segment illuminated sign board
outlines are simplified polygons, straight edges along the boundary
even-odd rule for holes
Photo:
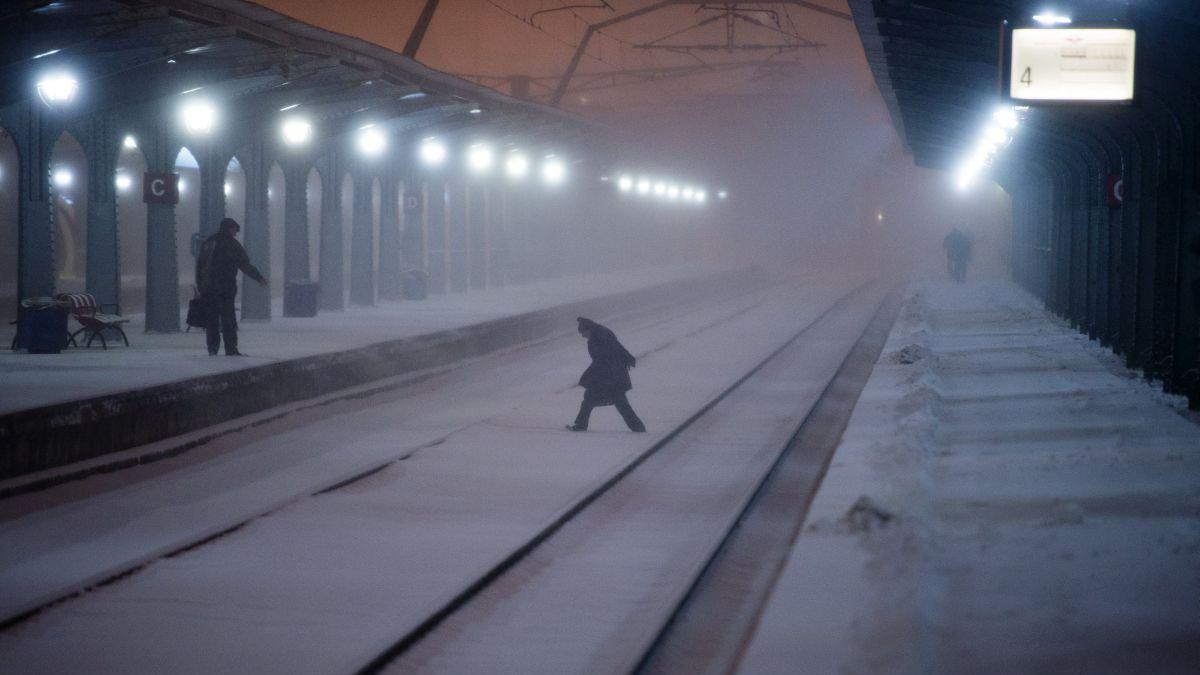
[[[1011,57],[1006,86],[1012,100],[1030,103],[1066,103],[1131,102],[1134,98],[1135,60],[1135,30],[1119,28],[1015,28],[1010,32]]]

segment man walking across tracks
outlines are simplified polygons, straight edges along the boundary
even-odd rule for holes
[[[586,391],[574,424],[566,427],[573,431],[587,431],[591,410],[598,406],[614,405],[631,431],[644,433],[645,427],[632,408],[625,394],[632,388],[628,370],[636,365],[636,358],[623,347],[611,330],[586,318],[578,317],[578,332],[587,340],[587,346],[592,362],[581,377],[579,383]]]
[[[217,231],[202,244],[196,267],[196,284],[206,311],[206,336],[209,355],[217,355],[223,337],[226,356],[242,356],[237,347],[237,324],[234,303],[237,292],[237,274],[240,270],[266,288],[267,282],[256,267],[251,264],[245,250],[236,238],[241,226],[232,218],[223,218]]]

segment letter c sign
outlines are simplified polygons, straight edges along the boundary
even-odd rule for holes
[[[179,175],[174,173],[145,172],[143,186],[143,202],[150,204],[178,204],[178,181]]]

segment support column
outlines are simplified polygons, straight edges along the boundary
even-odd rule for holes
[[[469,286],[473,289],[485,289],[488,283],[487,274],[487,248],[488,244],[485,226],[488,208],[486,185],[469,185],[466,189],[468,198],[467,209],[468,240],[469,252]]]
[[[175,204],[148,203],[146,208],[147,214],[147,252],[145,322],[146,332],[172,333],[180,330],[180,316],[178,266],[176,238]],[[159,120],[154,126],[151,136],[142,145],[148,172],[174,172],[173,144],[165,121]]]
[[[220,222],[224,217],[226,206],[224,187],[226,169],[231,156],[213,148],[208,144],[204,144],[199,147],[197,158],[199,166],[200,195],[198,232],[203,240],[216,233]]]
[[[468,262],[467,201],[467,189],[461,179],[451,180],[449,191],[449,230],[448,234],[449,260],[449,275],[450,287],[453,292],[462,292],[468,289]]]
[[[440,176],[430,178],[427,184],[427,196],[426,201],[428,213],[427,226],[429,288],[430,293],[445,293],[447,286],[446,261],[446,183]]]
[[[20,159],[18,207],[18,301],[28,297],[53,295],[55,291],[54,246],[52,215],[52,203],[49,188],[49,163],[53,140],[47,141],[44,136],[55,137],[51,132],[43,133],[43,127],[47,126],[43,111],[38,104],[27,101],[21,104],[13,132]]]
[[[320,294],[320,310],[343,310],[343,261],[341,212],[342,206],[342,177],[337,155],[332,155],[321,160],[319,168],[322,175],[322,186],[319,272]]]
[[[243,164],[246,184],[245,222],[243,226],[243,243],[252,264],[270,274],[270,247],[268,201],[268,180],[270,163],[266,156],[262,142],[255,142],[245,154],[246,160]],[[242,309],[241,318],[248,321],[258,320],[269,321],[271,317],[271,290],[252,283],[245,283],[244,278],[240,284]],[[278,279],[269,279],[271,285],[283,283]]]
[[[410,168],[407,173],[404,189],[405,200],[404,225],[401,244],[402,271],[417,270],[425,270],[424,250],[425,246],[424,221],[424,212],[426,201],[424,197],[424,187],[418,180],[414,171]]]
[[[307,202],[307,190],[308,166],[297,163],[290,163],[284,168],[285,190],[284,221],[284,279],[278,280],[281,284],[294,281],[309,281],[310,271]]]
[[[401,246],[399,201],[401,193],[399,187],[399,173],[393,163],[389,165],[382,175],[379,247],[378,296],[382,300],[399,300],[401,296],[400,288]]]
[[[107,115],[97,115],[92,120],[89,140],[88,159],[87,255],[86,286],[89,293],[93,294],[102,305],[113,305],[104,309],[120,313],[120,270],[115,186],[114,182],[117,150],[117,143],[111,128],[111,121]]]
[[[508,243],[505,223],[508,193],[505,188],[498,186],[492,186],[488,188],[488,203],[486,227],[487,233],[487,277],[489,285],[495,287],[505,285],[507,281],[506,274],[508,267],[507,257],[508,249]]]
[[[372,193],[373,175],[361,170],[354,177],[354,203],[351,239],[351,276],[350,301],[352,305],[374,305],[374,269],[372,231]]]

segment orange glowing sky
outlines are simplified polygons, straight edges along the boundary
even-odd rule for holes
[[[708,52],[698,55],[710,64],[751,59],[802,63],[770,77],[752,68],[586,92],[572,92],[563,104],[581,113],[619,119],[711,99],[759,95],[788,96],[832,78],[853,82],[855,88],[874,90],[852,23],[803,9],[773,6],[777,14],[752,14],[768,24],[777,19],[782,29],[827,46],[777,54],[761,52]],[[600,5],[598,0],[441,0],[417,60],[437,69],[458,74],[506,76],[516,74],[544,77],[548,86],[563,72],[587,22],[595,23],[648,4],[651,0],[609,0],[615,11],[601,8],[551,12],[533,18],[541,30],[521,21],[539,10],[592,3]],[[258,0],[264,5],[320,27],[361,38],[400,52],[419,14],[425,0]],[[609,29],[593,40],[579,71],[582,75],[603,71],[668,67],[697,64],[696,57],[667,52],[636,49],[631,44],[652,41],[713,16],[687,6],[668,8]],[[771,28],[756,27],[747,21],[738,21],[735,29],[738,42],[776,44],[788,40]],[[726,36],[723,20],[679,34],[671,44],[724,42]],[[823,0],[829,8],[848,12],[843,0]],[[491,85],[507,93],[507,86],[489,81]],[[546,92],[535,85],[533,94]]]

